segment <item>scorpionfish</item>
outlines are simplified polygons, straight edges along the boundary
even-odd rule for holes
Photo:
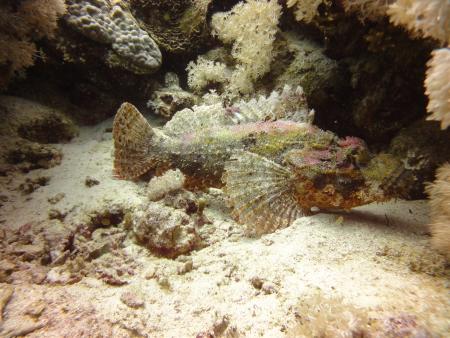
[[[242,101],[230,107],[223,107],[221,103],[181,110],[161,129],[152,127],[133,104],[123,103],[116,114],[113,126],[115,153],[114,167],[116,176],[125,179],[134,179],[151,170],[158,174],[170,169],[179,168],[187,178],[188,185],[196,187],[222,187],[230,200],[234,216],[240,223],[255,224],[264,232],[287,226],[299,216],[311,214],[311,210],[350,209],[354,207],[385,199],[383,192],[365,173],[371,159],[368,149],[363,140],[355,137],[340,138],[330,131],[324,131],[312,124],[313,112],[309,110],[301,87],[294,89],[286,86],[281,93],[275,92],[267,98],[263,97],[247,102]]]

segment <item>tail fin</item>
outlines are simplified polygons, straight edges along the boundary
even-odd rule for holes
[[[153,142],[152,139],[155,134],[152,128],[136,107],[126,102],[121,105],[116,114],[113,125],[114,151],[114,169],[115,173],[119,178],[128,179],[133,179],[138,177],[148,171],[152,166],[152,160],[148,153]]]

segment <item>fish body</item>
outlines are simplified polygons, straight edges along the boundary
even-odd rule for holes
[[[186,118],[175,115],[173,123],[160,130],[151,127],[135,107],[125,102],[119,109],[115,119],[113,131],[115,147],[115,170],[118,177],[132,180],[149,170],[161,172],[170,168],[178,168],[186,175],[189,186],[202,187],[206,186],[223,187],[230,199],[236,219],[243,223],[257,223],[264,232],[288,225],[299,216],[311,213],[311,208],[328,209],[348,209],[375,201],[383,200],[384,196],[364,176],[364,167],[369,160],[368,149],[362,140],[352,137],[341,139],[329,131],[324,131],[310,123],[285,120],[278,120],[220,123],[208,123],[192,126],[195,116],[190,117],[186,111]],[[185,122],[186,132],[182,127]]]

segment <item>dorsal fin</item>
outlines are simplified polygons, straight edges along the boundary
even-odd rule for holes
[[[281,91],[274,91],[267,97],[261,96],[257,99],[254,98],[249,101],[242,100],[236,103],[229,108],[234,113],[233,120],[236,123],[244,123],[264,121],[286,120],[303,123],[312,123],[314,116],[314,111],[309,109],[307,104],[306,97],[303,90],[300,86],[293,88],[286,84]]]
[[[286,85],[281,92],[274,91],[267,97],[261,96],[257,99],[252,99],[248,101],[242,100],[228,107],[223,107],[221,103],[206,105],[195,106],[191,109],[187,108],[177,112],[169,122],[163,128],[165,134],[171,136],[177,136],[193,132],[197,132],[214,127],[264,121],[273,121],[281,119],[295,122],[312,123],[314,112],[308,109],[304,93],[302,88],[298,87],[294,89]]]
[[[221,103],[217,103],[212,105],[208,105],[194,106],[193,109],[186,108],[176,113],[171,120],[166,123],[163,129],[164,133],[169,136],[177,136],[188,133],[195,132],[221,125],[229,125],[234,123],[226,113],[226,112]]]
[[[154,133],[153,129],[147,121],[141,114],[136,107],[126,102],[121,105],[116,114],[113,125],[114,151],[114,167],[115,173],[119,178],[130,179],[136,178],[148,171],[152,166],[152,158],[148,155],[149,149],[152,146]]]
[[[271,232],[278,228],[285,227],[291,224],[295,219],[303,214],[295,198],[295,194],[294,177],[289,170],[282,166],[261,156],[245,151],[237,151],[226,164],[223,179],[225,185],[224,190],[229,197],[233,208],[233,216],[241,223],[247,223],[249,231],[259,235],[265,233]]]

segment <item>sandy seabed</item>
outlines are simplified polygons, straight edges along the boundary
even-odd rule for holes
[[[358,208],[349,213],[321,214],[298,219],[292,226],[258,238],[248,238],[220,205],[221,199],[211,200],[204,213],[212,223],[208,225],[210,234],[205,247],[174,259],[156,257],[129,236],[117,247],[111,246],[92,257],[82,276],[64,271],[61,265],[32,260],[34,247],[28,246],[19,250],[15,240],[28,223],[48,222],[49,210],[57,209],[67,224],[75,224],[92,211],[119,206],[125,211],[145,204],[145,182],[133,182],[114,179],[112,175],[112,147],[111,134],[105,131],[111,124],[111,120],[97,126],[80,128],[80,136],[69,143],[60,145],[63,155],[61,164],[52,168],[34,170],[27,174],[2,179],[5,200],[0,210],[0,225],[3,230],[0,270],[5,272],[0,287],[1,337],[259,337],[312,336],[349,337],[363,331],[381,337],[450,337],[449,273],[444,258],[432,250],[429,243],[426,201],[397,201]],[[42,176],[50,177],[48,183],[25,195],[17,188],[25,178],[36,178]],[[89,187],[85,185],[86,177],[94,178],[99,183]],[[59,193],[65,193],[59,202],[48,202]],[[111,231],[105,234],[113,238],[117,233]]]

